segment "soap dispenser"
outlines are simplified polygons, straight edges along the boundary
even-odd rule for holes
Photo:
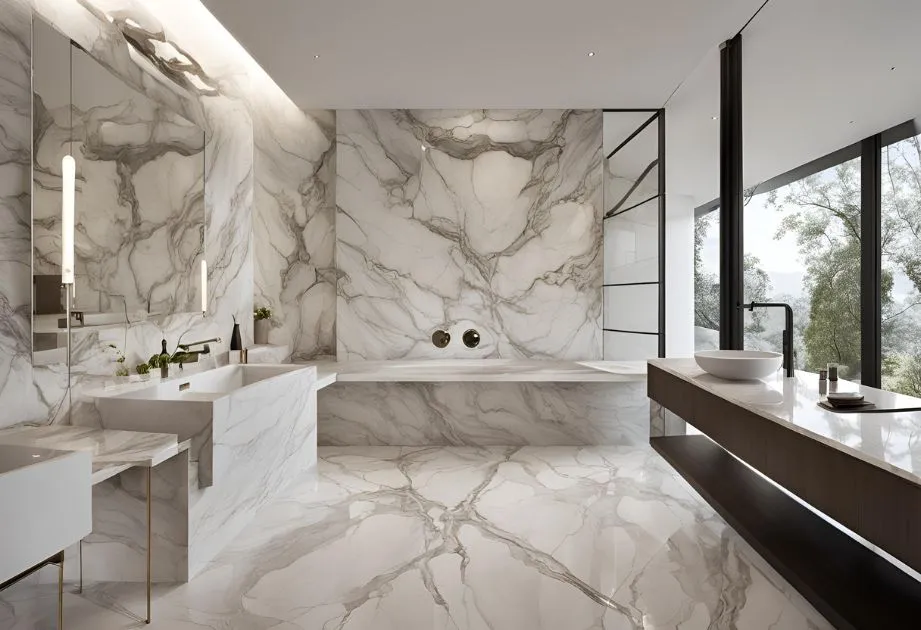
[[[234,321],[230,344],[230,351],[237,351],[242,350],[242,341],[241,337],[240,326],[237,322],[235,316],[233,316],[233,321]]]

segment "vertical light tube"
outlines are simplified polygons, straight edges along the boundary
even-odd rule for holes
[[[207,312],[207,264],[204,258],[201,261],[201,308],[203,315]]]
[[[62,279],[62,283],[66,285],[73,285],[75,272],[74,253],[75,194],[75,175],[76,167],[74,158],[67,154],[62,160]]]

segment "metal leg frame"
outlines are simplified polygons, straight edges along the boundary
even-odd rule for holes
[[[152,617],[152,521],[152,468],[148,467],[146,471],[146,518],[147,530],[146,553],[146,613],[145,624],[150,624]],[[79,593],[83,593],[83,539],[79,543]],[[61,559],[61,574],[60,583],[61,593],[60,597],[62,603],[63,593],[63,553]],[[59,629],[63,630],[62,616],[59,616]]]

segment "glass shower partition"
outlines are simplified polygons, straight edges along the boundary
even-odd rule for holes
[[[605,110],[603,119],[604,151],[604,212],[603,227],[604,262],[603,301],[603,354],[605,360],[640,360],[665,356],[665,163],[665,127],[664,110]]]

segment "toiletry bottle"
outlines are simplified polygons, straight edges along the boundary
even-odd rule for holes
[[[170,357],[167,348],[167,342],[164,338],[161,342],[161,353],[159,356],[159,362],[161,378],[165,379],[168,377],[169,369],[169,361]]]

